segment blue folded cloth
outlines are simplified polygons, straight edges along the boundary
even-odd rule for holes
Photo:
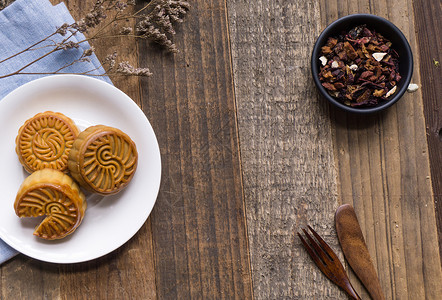
[[[65,23],[72,24],[74,20],[63,2],[54,6],[47,0],[18,0],[0,12],[0,61],[16,53],[41,40],[51,34],[59,27]],[[28,73],[44,73],[52,72],[80,57],[84,51],[90,48],[89,43],[81,43],[79,49],[71,49],[63,51],[59,51],[46,57],[23,71]],[[40,49],[30,51],[0,64],[0,76],[13,72],[30,62],[48,52],[50,48],[42,46],[63,40],[66,36],[56,35],[49,41],[37,47]],[[47,75],[20,75],[0,79],[0,99],[16,88],[30,81]],[[100,67],[100,63],[94,55],[89,57],[91,62],[85,62],[79,63],[62,70],[62,72],[82,73]],[[85,36],[78,34],[70,39],[75,42],[83,40]],[[90,74],[99,74],[101,70],[96,70]],[[110,83],[109,77],[101,78]]]
[[[0,61],[17,53],[48,36],[54,32],[65,23],[72,24],[74,20],[63,2],[54,6],[47,0],[18,0],[0,12]],[[90,48],[89,43],[80,43],[80,48],[59,51],[48,56],[24,70],[28,73],[50,73],[80,57],[84,51]],[[48,45],[54,42],[59,42],[65,38],[60,35],[56,35],[51,40],[41,45],[36,49],[0,63],[0,76],[13,72],[39,57],[48,52],[50,48],[41,46]],[[18,75],[0,79],[0,99],[16,88],[28,82],[47,75]],[[104,72],[99,69],[101,65],[96,56],[92,55],[89,62],[82,62],[63,69],[63,73],[82,73],[90,70],[97,69],[89,74],[99,74]],[[0,239],[0,264],[15,256],[17,252]],[[84,39],[84,35],[78,34],[71,38],[75,43]],[[99,78],[111,84],[111,82],[107,75]]]

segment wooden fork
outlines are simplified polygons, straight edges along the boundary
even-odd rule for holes
[[[297,233],[302,243],[310,256],[322,272],[333,282],[345,291],[353,299],[361,300],[360,298],[352,286],[346,273],[342,265],[337,256],[333,251],[319,235],[308,225],[309,229],[315,237],[318,242],[316,242],[304,228],[302,230],[310,243],[305,240],[299,232]]]

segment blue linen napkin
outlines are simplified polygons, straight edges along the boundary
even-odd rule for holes
[[[47,0],[18,0],[0,12],[0,61],[17,53],[53,33],[59,27],[65,23],[72,24],[74,21],[67,8],[63,3],[54,6]],[[90,48],[89,43],[81,43],[79,48],[59,51],[48,56],[34,64],[25,70],[26,72],[41,73],[45,73],[52,72],[80,57],[84,51]],[[4,62],[0,63],[0,75],[8,74],[24,66],[35,59],[48,52],[49,48],[40,46],[39,49],[31,51]],[[16,88],[28,82],[47,75],[18,75],[0,79],[0,99]],[[98,69],[89,74],[101,74],[99,68],[101,65],[96,56],[92,55],[89,62],[82,62],[71,66],[63,70],[63,72],[78,73],[86,72],[93,69]],[[4,262],[15,256],[18,252],[9,246],[0,239],[0,265]],[[78,34],[71,39],[75,42],[83,40],[85,36]],[[59,35],[55,35],[52,40],[59,42],[66,37]],[[111,84],[111,82],[107,75],[99,78]],[[52,41],[48,41],[46,45],[52,43]]]
[[[0,61],[16,53],[41,40],[52,33],[64,23],[72,24],[74,20],[63,2],[54,6],[47,0],[18,0],[0,12]],[[81,43],[79,49],[71,49],[51,54],[23,71],[37,73],[52,72],[58,69],[64,65],[80,57],[83,51],[90,48],[89,43]],[[0,75],[8,74],[16,70],[44,54],[48,52],[49,48],[40,47],[49,44],[53,42],[48,40],[45,44],[39,45],[40,49],[30,51],[0,64]],[[16,88],[29,81],[48,75],[20,75],[0,79],[0,99]],[[61,72],[81,73],[100,67],[100,63],[94,54],[90,58],[90,63],[86,62],[79,63],[65,69]],[[85,36],[78,34],[70,39],[75,42],[83,40]],[[57,35],[50,39],[59,42],[65,38],[60,35]],[[109,77],[98,77],[110,83]],[[100,74],[100,69],[90,73],[93,74]]]

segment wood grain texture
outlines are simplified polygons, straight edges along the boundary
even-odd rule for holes
[[[101,59],[114,49],[135,65],[149,66],[154,73],[152,77],[140,82],[136,79],[113,78],[115,85],[124,91],[140,105],[150,120],[158,136],[163,162],[163,176],[160,194],[152,215],[137,235],[121,248],[102,258],[86,263],[62,266],[44,264],[20,257],[2,267],[2,298],[15,298],[134,299],[202,299],[252,299],[252,294],[244,206],[243,200],[230,54],[228,42],[225,1],[194,1],[190,18],[183,25],[182,35],[177,35],[177,45],[183,52],[175,56],[166,54],[157,47],[145,42],[136,43],[129,41],[113,40],[93,40],[97,55]],[[75,18],[86,11],[94,1],[65,1]],[[27,285],[19,288],[20,278],[26,279]],[[17,285],[7,284],[9,278]]]
[[[1,291],[0,295],[0,299],[56,299],[60,297],[60,284],[59,269],[56,265],[39,262],[21,255],[18,255],[12,260],[5,263],[0,270],[1,278],[0,287]]]
[[[310,259],[295,234],[309,223],[335,250],[339,251],[333,220],[334,212],[337,207],[336,180],[331,129],[327,106],[318,100],[310,73],[309,62],[311,50],[320,28],[319,1],[254,1],[230,0],[228,4],[234,74],[246,207],[252,266],[254,295],[256,299],[343,299],[344,294],[323,275]]]
[[[413,94],[407,94],[394,106],[382,114],[364,117],[349,115],[335,109],[330,110],[333,120],[335,153],[338,169],[339,187],[338,192],[342,203],[351,203],[355,208],[370,252],[374,260],[387,299],[437,299],[442,293],[440,284],[442,277],[439,251],[437,239],[434,199],[431,182],[428,150],[427,146],[422,94],[420,90]],[[417,50],[412,1],[399,0],[391,1],[324,1],[321,4],[322,27],[343,16],[352,13],[372,13],[389,19],[399,27],[408,39],[413,50],[415,66],[419,66],[421,59]],[[416,67],[412,81],[420,85],[421,79],[420,69]],[[361,297],[366,298],[366,294],[362,293]]]
[[[149,79],[142,81],[142,107],[151,122],[159,141],[162,158],[163,173],[160,193],[152,215],[153,242],[155,257],[157,298],[162,299],[251,299],[252,295],[245,217],[241,180],[240,163],[235,110],[225,2],[213,0],[209,1],[192,1],[192,11],[180,28],[175,41],[181,52],[175,55],[167,55],[148,43],[140,43],[140,64],[149,65],[155,74]]]
[[[440,252],[442,257],[442,154],[442,97],[442,85],[440,81],[442,77],[442,16],[442,0],[427,1],[423,0],[414,0],[413,3],[417,44],[419,52],[420,61],[418,66],[421,74],[422,94],[424,101],[424,113],[426,121],[426,126],[433,191],[435,200],[437,221],[438,225],[439,245]]]
[[[150,79],[115,77],[112,81],[141,107],[151,122],[159,140],[163,170],[160,193],[152,215],[138,233],[124,246],[104,257],[87,263],[63,266],[39,262],[20,255],[0,267],[0,299],[338,299],[344,299],[346,295],[324,277],[312,262],[294,233],[309,223],[326,240],[344,261],[334,229],[333,214],[340,203],[353,203],[387,299],[438,299],[442,293],[440,283],[442,279],[434,200],[439,208],[439,230],[442,224],[441,126],[439,80],[442,67],[436,68],[432,59],[440,60],[440,0],[325,0],[303,1],[263,0],[193,0],[191,14],[179,28],[175,41],[181,52],[171,56],[148,43],[112,39],[93,42],[100,60],[115,50],[135,65],[150,67],[154,74]],[[401,101],[384,113],[375,116],[355,117],[329,107],[317,94],[310,75],[309,60],[314,41],[324,26],[339,17],[356,12],[369,12],[385,17],[401,28],[409,40],[415,56],[415,71],[413,81],[423,87],[417,93],[405,95]],[[75,19],[92,5],[95,0],[65,0]],[[369,296],[353,275],[352,283],[364,300]]]
[[[129,299],[133,298],[156,299],[154,259],[154,250],[152,244],[152,236],[150,218],[133,239],[116,251],[101,259],[83,264],[62,266],[61,270],[60,291],[60,296],[75,295],[75,299]],[[137,44],[135,40],[126,38],[107,38],[93,40],[89,43],[96,48],[97,57],[102,60],[109,54],[117,51],[119,56],[136,66],[138,62]],[[113,77],[112,80],[115,85],[140,105],[141,101],[140,95],[139,78],[133,77]],[[82,17],[92,6],[95,1],[67,0],[65,3],[75,19]],[[117,29],[105,35],[116,34]],[[136,281],[131,279],[136,277]]]

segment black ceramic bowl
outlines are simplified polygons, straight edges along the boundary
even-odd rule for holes
[[[320,93],[329,101],[334,105],[339,107],[349,112],[364,114],[377,112],[389,107],[398,101],[406,91],[411,79],[413,71],[413,58],[410,46],[407,40],[401,31],[393,24],[389,21],[381,17],[369,14],[356,14],[343,17],[330,24],[321,34],[318,38],[314,46],[311,59],[311,64],[313,79]],[[375,106],[369,107],[352,107],[344,104],[328,94],[327,90],[321,85],[318,74],[320,70],[320,63],[319,59],[321,51],[321,47],[325,45],[329,37],[337,36],[343,32],[347,32],[354,27],[366,24],[368,29],[372,29],[379,33],[392,42],[392,47],[399,55],[399,72],[402,78],[397,84],[397,90],[387,101],[383,101]]]

